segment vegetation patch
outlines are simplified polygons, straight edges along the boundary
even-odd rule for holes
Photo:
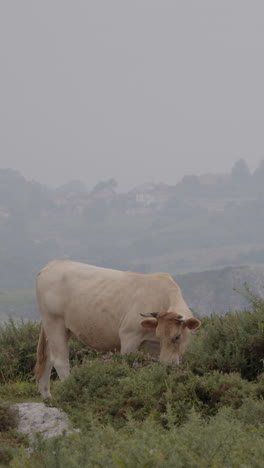
[[[34,382],[34,369],[36,362],[36,352],[40,331],[41,323],[29,320],[15,320],[9,318],[0,324],[0,384],[21,383],[21,389],[23,386],[22,382]],[[70,343],[70,360],[72,366],[81,363],[86,358],[96,357],[97,353],[85,347],[74,337]],[[54,370],[51,377],[56,378],[57,374]],[[1,397],[1,388],[0,395]]]
[[[13,319],[9,318],[7,322],[0,324],[0,383],[7,383],[11,381],[24,380],[31,380],[36,358],[36,350],[40,327],[39,323],[31,321],[14,321]]]
[[[0,432],[4,432],[9,430],[15,428],[17,424],[17,414],[16,410],[12,408],[5,402],[1,400],[0,401]]]
[[[203,319],[203,326],[195,335],[181,365],[177,367],[164,365],[149,355],[142,352],[123,356],[119,353],[102,354],[85,348],[75,339],[71,340],[70,355],[72,370],[70,377],[63,382],[57,381],[55,371],[53,375],[51,405],[59,407],[66,411],[74,426],[80,428],[81,432],[45,441],[40,437],[36,438],[32,453],[27,453],[28,441],[15,432],[16,415],[7,402],[30,401],[38,399],[33,373],[40,325],[33,322],[15,322],[11,320],[0,326],[0,422],[0,466],[9,464],[13,467],[74,467],[82,466],[125,467],[219,467],[261,467],[263,463],[264,409],[264,381],[263,362],[264,340],[264,301],[252,296],[251,311],[229,313],[223,317],[213,316]]]
[[[122,429],[118,429],[109,424],[103,426],[94,418],[90,417],[90,425],[88,429],[80,433],[47,441],[37,439],[34,452],[29,459],[23,454],[13,460],[12,466],[19,467],[62,467],[69,468],[82,466],[86,467],[93,466],[115,468],[123,467],[134,468],[150,467],[165,468],[172,468],[176,466],[182,468],[204,467],[209,468],[213,466],[236,468],[240,466],[258,468],[262,466],[264,454],[263,435],[263,425],[253,430],[246,424],[233,417],[233,410],[224,408],[216,416],[205,420],[194,411],[191,412],[187,421],[179,427],[173,423],[173,414],[170,414],[171,425],[170,431],[157,424],[151,417],[142,423],[137,422],[131,417]]]
[[[0,385],[0,399],[3,399],[12,403],[17,402],[23,402],[36,400],[40,400],[40,396],[38,398],[36,386],[35,382],[30,382],[21,380],[16,382],[11,382],[4,384]]]
[[[208,318],[203,318],[203,324],[201,329],[196,335],[192,341],[189,348],[184,356],[185,365],[194,372],[200,375],[212,370],[217,370],[223,372],[239,372],[242,377],[250,380],[254,379],[263,372],[264,368],[263,364],[264,336],[264,301],[253,296],[251,305],[254,311],[230,312],[223,316],[212,315]]]
[[[22,435],[16,432],[15,429],[17,427],[18,417],[17,410],[11,407],[6,401],[0,400],[0,466],[8,465],[9,463],[17,453],[19,448],[27,444],[27,439]]]
[[[97,361],[90,362],[81,368],[75,369],[67,380],[54,388],[52,404],[60,407],[67,411],[75,423],[86,425],[86,419],[80,415],[94,413],[98,420],[104,423],[110,423],[117,427],[123,426],[132,414],[135,420],[144,421],[151,415],[159,423],[165,427],[169,424],[166,415],[166,411],[169,407],[174,413],[178,425],[187,420],[190,411],[194,408],[204,416],[214,415],[223,407],[240,408],[243,404],[244,400],[251,397],[256,399],[261,398],[261,393],[258,385],[241,378],[239,374],[224,374],[217,371],[200,376],[179,368],[167,367],[158,363],[149,364],[145,367],[131,368],[125,361],[121,363]]]

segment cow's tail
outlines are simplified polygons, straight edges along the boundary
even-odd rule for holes
[[[46,335],[43,326],[41,328],[38,344],[37,351],[37,360],[34,372],[36,381],[39,381],[44,372],[47,359],[47,344]]]

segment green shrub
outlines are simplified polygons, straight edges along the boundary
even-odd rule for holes
[[[263,370],[264,336],[264,300],[259,300],[256,307],[252,312],[246,311],[233,313],[231,312],[223,316],[212,315],[209,319],[204,320],[201,330],[194,336],[189,348],[184,357],[184,363],[193,371],[201,375],[211,370],[218,370],[222,372],[237,372],[241,373],[242,377],[251,380],[257,377]]]
[[[17,423],[17,411],[13,408],[12,408],[5,402],[1,400],[0,401],[0,432],[4,432],[16,427]]]
[[[8,467],[11,461],[19,452],[19,448],[22,447],[28,448],[29,443],[28,438],[24,435],[19,433],[14,430],[9,430],[6,432],[0,432],[0,467],[7,465]],[[20,452],[24,455],[24,449]]]
[[[258,376],[257,381],[256,387],[257,389],[257,395],[263,398],[264,400],[264,373],[263,373]]]
[[[258,400],[251,398],[246,398],[243,403],[239,410],[233,413],[233,417],[235,417],[241,421],[245,424],[250,425],[256,428],[260,426],[264,426],[264,403],[263,399]]]
[[[18,381],[16,382],[8,382],[10,383],[0,385],[0,399],[4,399],[10,401],[24,401],[27,399],[37,398],[37,391],[35,383],[24,381]]]
[[[4,440],[1,440],[1,433],[0,435],[0,466],[9,465],[13,457],[13,451],[11,446],[6,444]]]
[[[10,318],[6,323],[0,325],[0,383],[5,383],[19,379],[30,380],[33,376],[33,370],[35,365],[37,345],[40,327],[39,323],[30,321],[23,322],[23,320],[16,322]]]
[[[18,411],[7,403],[6,401],[0,400],[0,466],[8,465],[16,454],[19,448],[23,446],[28,447],[28,440],[26,436],[17,432],[16,429],[18,421]]]
[[[24,320],[15,321],[10,317],[7,322],[0,324],[0,383],[6,383],[21,380],[30,381],[34,380],[34,369],[36,361],[36,354],[39,335],[41,326],[39,322],[31,321],[22,321]],[[81,363],[85,359],[98,356],[96,352],[87,348],[74,337],[70,342],[70,360],[72,365]],[[53,379],[57,376],[55,369],[52,374]]]
[[[214,415],[223,407],[230,407],[235,409],[240,408],[246,398],[252,396],[256,396],[256,385],[243,379],[237,374],[224,374],[214,371],[213,373],[209,373],[202,376],[195,375],[189,372],[182,375],[171,373],[167,381],[167,392],[163,393],[160,399],[161,409],[169,406],[173,411],[177,419],[177,424],[184,422],[188,419],[190,411],[193,407],[204,416]],[[170,421],[164,420],[166,424]]]
[[[229,467],[261,467],[263,463],[264,403],[263,342],[263,302],[255,301],[252,312],[230,313],[223,317],[214,316],[203,319],[203,326],[193,339],[182,365],[178,367],[164,365],[143,352],[123,356],[119,353],[102,354],[86,348],[74,338],[70,344],[70,357],[73,368],[70,377],[63,382],[53,382],[53,399],[50,404],[63,408],[74,423],[82,432],[45,441],[38,437],[35,443],[35,450],[29,458],[24,449],[27,445],[12,435],[12,419],[6,416],[10,409],[7,404],[0,405],[0,421],[5,421],[0,437],[0,465],[11,462],[13,467],[73,467],[78,466],[129,467]],[[0,328],[0,379],[4,384],[0,389],[0,398],[11,399],[35,397],[36,386],[30,381],[33,375],[40,324],[29,322],[10,322]]]
[[[246,311],[234,313],[229,313],[222,317],[213,314],[210,318],[203,318],[202,326],[193,338],[183,360],[184,367],[191,370],[197,374],[202,375],[212,370],[217,370],[221,372],[239,372],[245,378],[251,380],[257,377],[263,370],[264,330],[264,301],[254,295],[250,296],[252,312]],[[36,358],[36,352],[40,328],[40,324],[36,322],[15,322],[10,318],[5,324],[0,325],[0,381],[5,383],[19,379],[28,380],[32,379]],[[70,341],[70,357],[71,365],[79,365],[83,362],[95,360],[102,355],[86,347],[75,338]],[[136,353],[122,358],[119,354],[109,353],[106,359],[111,355],[111,360],[121,363],[125,361],[130,367],[139,367],[152,362],[150,356]],[[54,370],[52,376],[57,377]]]
[[[158,468],[202,468],[221,467],[236,468],[241,466],[251,468],[259,468],[263,466],[264,452],[263,435],[264,425],[252,431],[241,421],[232,418],[233,410],[223,409],[218,414],[207,421],[201,418],[196,412],[192,411],[187,422],[180,427],[174,425],[169,431],[163,428],[150,417],[142,423],[130,419],[122,429],[116,429],[109,425],[102,426],[94,418],[90,420],[90,427],[88,431],[73,435],[45,441],[37,439],[34,452],[28,460],[22,451],[13,461],[12,466],[17,468],[24,467],[46,467],[53,468],[57,467],[72,468],[81,466],[86,467],[95,467],[116,468],[120,467],[133,468],[153,467]]]
[[[52,404],[59,406],[68,411],[73,420],[85,427],[87,423],[86,415],[92,413],[103,423],[111,423],[118,427],[123,426],[131,414],[135,420],[144,420],[151,414],[157,422],[161,423],[166,427],[169,423],[164,415],[169,408],[174,412],[178,425],[186,421],[192,407],[206,416],[214,414],[222,407],[240,408],[246,398],[253,396],[257,398],[261,396],[258,384],[242,379],[239,374],[223,374],[217,371],[202,376],[196,375],[189,371],[185,371],[180,368],[168,367],[160,363],[142,363],[142,367],[132,367],[123,359],[121,364],[116,362],[118,355],[114,354],[113,359],[103,360],[98,358],[79,368],[74,369],[67,380],[55,386]]]

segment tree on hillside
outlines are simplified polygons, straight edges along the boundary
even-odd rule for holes
[[[50,206],[49,205],[51,198],[51,194],[48,188],[37,182],[27,180],[17,171],[10,169],[0,169],[0,205],[6,206],[8,211],[12,214],[15,212],[23,213],[23,216],[27,217],[32,217],[33,213],[39,213],[42,207]]]
[[[114,178],[110,178],[110,179],[103,181],[99,181],[95,186],[92,191],[92,192],[96,192],[104,190],[114,191],[116,188],[118,184],[116,180]]]
[[[83,216],[85,223],[90,223],[99,224],[104,222],[107,216],[108,211],[107,206],[107,202],[103,199],[97,199],[85,207],[84,211]]]
[[[66,194],[70,192],[86,192],[86,188],[84,183],[77,179],[73,179],[59,187],[56,190],[57,193]]]
[[[251,176],[250,171],[244,159],[240,158],[234,165],[231,172],[231,176],[232,182],[236,184],[237,185],[243,185],[249,183]]]
[[[264,174],[264,160],[261,160],[253,174],[254,175],[262,173],[263,176]]]
[[[264,160],[262,160],[256,169],[253,174],[253,178],[254,186],[257,191],[257,193],[262,194],[264,193]]]
[[[175,191],[175,195],[178,197],[184,197],[187,199],[195,197],[200,196],[203,191],[203,188],[199,180],[199,177],[194,175],[185,175],[182,179],[176,186]]]

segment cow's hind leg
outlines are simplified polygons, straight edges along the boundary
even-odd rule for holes
[[[41,395],[44,400],[45,400],[51,397],[50,388],[50,376],[52,368],[52,364],[50,358],[49,348],[47,345],[46,352],[46,360],[44,368],[41,376],[39,379],[38,388]]]
[[[50,374],[52,366],[50,359],[50,355],[49,350],[48,343],[44,328],[42,325],[41,329],[38,343],[37,354],[37,360],[35,368],[35,376],[38,383],[39,391],[44,400],[50,397]]]
[[[50,369],[54,366],[60,379],[65,380],[69,375],[69,352],[68,341],[70,336],[70,332],[66,329],[64,324],[64,320],[60,318],[58,318],[46,322],[44,325],[47,337],[48,337],[48,343],[49,355]]]

